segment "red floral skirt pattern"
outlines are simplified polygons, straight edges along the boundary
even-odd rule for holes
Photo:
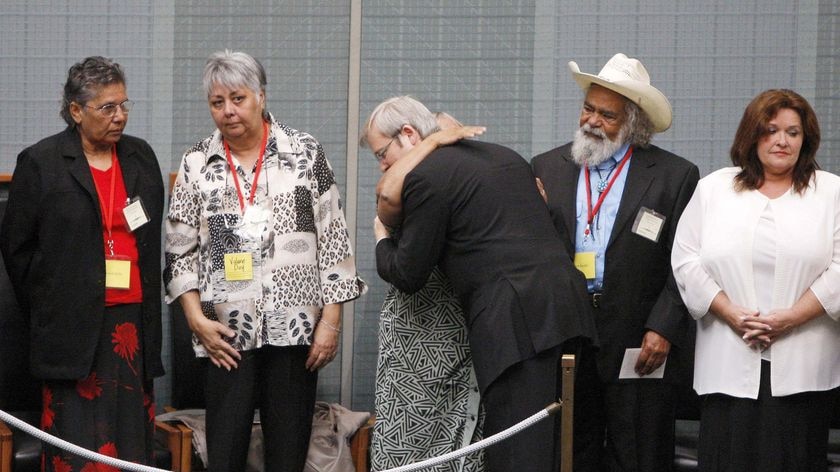
[[[105,311],[105,321],[91,372],[86,378],[79,380],[45,380],[43,386],[42,430],[82,447],[105,455],[143,464],[152,464],[155,407],[153,401],[152,382],[143,380],[143,365],[141,324],[142,316],[139,304],[108,306]],[[41,470],[61,472],[115,472],[119,469],[85,459],[58,448],[45,444]]]

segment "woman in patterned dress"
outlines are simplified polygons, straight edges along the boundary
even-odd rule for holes
[[[464,314],[449,281],[439,268],[435,268],[423,289],[413,294],[406,294],[390,286],[380,314],[379,341],[375,396],[376,419],[371,444],[371,462],[373,470],[382,470],[418,462],[462,448],[482,438],[483,412],[469,348]],[[397,161],[390,159],[388,151],[391,145],[400,145],[396,139],[384,149],[373,150],[383,174],[377,189],[377,218],[396,228],[401,220],[401,192],[404,176],[437,147],[483,133],[483,127],[463,126],[448,114],[438,113],[437,124],[443,130],[429,135],[409,154]],[[484,470],[484,453],[480,451],[463,458],[445,463],[430,469],[439,472],[476,472]],[[383,116],[387,119],[388,109],[382,109]],[[391,106],[402,106],[402,102],[396,101]]]
[[[0,237],[4,259],[19,302],[30,321],[30,366],[34,376],[43,380],[41,429],[75,444],[109,456],[145,464],[152,463],[154,419],[152,379],[163,374],[161,357],[160,236],[164,190],[157,158],[146,141],[123,134],[133,102],[127,98],[124,72],[119,64],[102,57],[89,57],[69,68],[60,115],[69,124],[65,130],[24,150],[18,157]],[[43,469],[62,472],[103,470],[101,465],[52,446],[44,447]]]
[[[244,470],[254,409],[258,407],[264,436],[265,470],[301,472],[306,459],[316,391],[317,371],[331,361],[337,354],[341,304],[359,297],[366,287],[357,272],[334,175],[319,143],[310,135],[277,122],[265,109],[266,72],[252,56],[241,52],[221,51],[210,56],[204,69],[203,86],[217,130],[185,152],[174,188],[166,226],[166,266],[164,275],[169,301],[179,299],[194,335],[193,344],[197,357],[208,357],[212,363],[206,379],[208,471]]]

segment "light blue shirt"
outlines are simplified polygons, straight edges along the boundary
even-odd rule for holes
[[[595,278],[586,280],[589,292],[602,291],[606,248],[613,228],[631,163],[628,157],[628,162],[624,165],[603,202],[590,227],[591,232],[588,239],[584,242],[584,234],[587,224],[588,214],[586,200],[586,189],[584,168],[580,170],[577,187],[576,208],[575,247],[576,253],[585,252],[595,252]],[[591,203],[593,211],[600,195],[598,191],[599,181],[604,180],[609,181],[613,176],[609,170],[614,169],[613,173],[618,172],[617,166],[629,147],[629,143],[625,143],[613,156],[597,166],[590,166]]]

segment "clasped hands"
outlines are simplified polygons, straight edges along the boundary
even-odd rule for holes
[[[729,325],[742,339],[750,347],[763,351],[795,326],[795,314],[793,309],[775,309],[766,315],[760,315],[758,311],[735,305],[733,309],[723,317]]]

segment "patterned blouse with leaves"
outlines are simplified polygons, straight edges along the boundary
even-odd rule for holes
[[[227,228],[236,227],[241,218],[237,191],[227,165],[221,133],[217,131],[185,152],[172,194],[166,228],[164,281],[167,289],[167,302],[171,302],[187,291],[198,289],[204,316],[220,321],[237,333],[229,340],[236,350],[249,350],[265,346],[310,345],[323,305],[354,300],[368,289],[357,273],[349,236],[334,175],[321,146],[312,136],[277,122],[272,117],[269,137],[255,197],[255,204],[271,210],[268,224],[264,226],[257,248],[253,248],[253,281],[229,281],[225,279],[224,253],[244,252],[245,241]],[[244,170],[234,158],[234,164],[244,196],[250,195],[254,175],[253,170]],[[193,337],[194,350],[200,358],[207,355],[202,345]]]

